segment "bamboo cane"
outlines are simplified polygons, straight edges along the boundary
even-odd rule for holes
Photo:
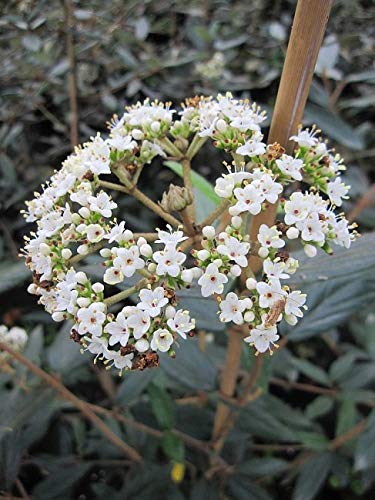
[[[288,140],[296,131],[303,114],[317,58],[324,34],[332,4],[332,0],[298,0],[287,51],[275,105],[268,139],[269,143],[278,142],[290,152],[294,145]],[[242,336],[237,332],[230,332],[229,336],[227,357],[220,384],[220,391],[224,396],[232,397],[235,392],[242,348]],[[221,444],[215,449],[219,452],[223,442],[222,435],[227,427],[226,422],[231,413],[229,407],[219,402],[216,413],[213,434],[213,441]],[[253,219],[250,231],[250,240],[255,242],[261,224],[272,225],[275,219],[278,204],[274,204]],[[251,257],[249,264],[255,273],[260,267],[261,261],[256,257]]]

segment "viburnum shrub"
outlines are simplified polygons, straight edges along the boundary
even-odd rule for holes
[[[99,134],[75,150],[27,205],[26,220],[38,227],[26,240],[24,250],[27,265],[33,273],[33,282],[27,290],[39,297],[39,301],[55,321],[72,320],[71,338],[106,364],[121,371],[156,366],[159,352],[165,352],[172,356],[194,332],[195,321],[190,312],[179,305],[179,291],[197,285],[203,298],[215,296],[220,321],[246,327],[248,333],[244,340],[256,353],[271,353],[279,338],[277,326],[282,320],[294,326],[305,310],[306,294],[287,285],[288,280],[300,263],[288,253],[288,241],[298,239],[308,257],[314,257],[319,249],[331,254],[333,244],[349,247],[355,235],[344,214],[335,212],[347,195],[349,187],[342,182],[340,174],[345,168],[340,156],[329,150],[316,128],[301,130],[290,138],[295,142],[294,154],[288,155],[280,144],[264,144],[261,126],[266,114],[254,103],[235,99],[228,93],[215,98],[197,97],[186,100],[180,111],[173,110],[170,103],[145,101],[126,108],[124,116],[111,119],[109,136],[105,139]],[[233,158],[233,162],[214,166],[215,171],[222,171],[213,188],[222,201],[202,223],[196,221],[190,162],[207,142]],[[170,186],[158,204],[137,188],[142,169],[158,157],[173,159],[182,163],[184,186]],[[133,196],[165,221],[166,227],[153,229],[151,233],[133,233],[124,220],[116,218],[117,204],[109,193],[112,189]],[[256,239],[250,241],[248,226],[251,219],[279,203],[278,219],[272,227],[261,223]],[[78,267],[87,256],[97,252],[101,255],[103,266],[102,280],[95,281]],[[251,256],[262,260],[262,272],[256,277],[248,264]],[[114,294],[111,289],[121,284],[122,291]],[[136,304],[126,300],[137,296]]]

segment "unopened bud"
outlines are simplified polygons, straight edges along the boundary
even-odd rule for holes
[[[189,190],[184,187],[174,186],[176,185],[171,184],[168,191],[163,193],[162,201],[159,203],[163,210],[167,212],[180,211],[184,210],[187,206],[191,204],[193,200],[192,196]]]

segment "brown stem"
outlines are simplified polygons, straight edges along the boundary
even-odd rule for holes
[[[339,393],[336,389],[332,389],[316,386],[309,384],[296,382],[292,382],[284,380],[279,378],[274,377],[270,379],[270,384],[279,386],[288,389],[294,389],[307,392],[324,395],[331,396],[335,396]]]
[[[263,356],[259,355],[255,357],[253,369],[249,376],[248,380],[244,387],[240,399],[239,397],[239,402],[240,404],[244,403],[247,399],[255,384],[261,372],[262,367],[263,363]]]
[[[220,388],[220,393],[225,397],[231,397],[235,391],[238,373],[240,366],[240,362],[243,345],[243,335],[242,330],[233,328],[229,330],[228,345],[224,370],[221,375]],[[215,449],[221,449],[223,443],[221,438],[225,431],[228,417],[231,413],[230,407],[223,403],[219,403],[216,412],[213,433],[213,440],[215,444]]]
[[[364,419],[344,433],[332,440],[329,446],[329,450],[335,450],[356,437],[364,431],[367,425],[367,419]]]
[[[195,220],[195,211],[193,191],[192,177],[191,168],[191,161],[187,158],[183,158],[181,162],[183,170],[183,177],[184,185],[187,190],[190,194],[192,196],[193,200],[192,204],[191,204],[186,207],[185,214],[189,219],[189,227]]]
[[[15,359],[25,366],[35,375],[41,379],[58,392],[63,399],[69,402],[79,410],[94,426],[98,428],[103,435],[114,445],[132,460],[136,462],[142,462],[142,458],[136,450],[126,443],[118,436],[94,413],[89,404],[77,397],[70,391],[57,379],[40,368],[20,353],[14,350],[6,344],[0,341],[0,350],[7,352],[9,354]]]
[[[268,139],[269,143],[278,142],[290,152],[293,146],[289,139],[297,129],[298,125],[301,121],[314,71],[316,61],[321,44],[332,3],[332,0],[298,0],[287,52],[276,101]],[[242,347],[242,336],[230,332],[228,343],[228,353],[221,382],[220,389],[224,396],[232,397],[235,391]],[[215,450],[220,451],[223,444],[221,433],[225,432],[226,422],[230,415],[230,409],[219,402],[216,413],[213,438],[217,445]],[[264,223],[271,226],[274,222],[277,210],[277,204],[268,206],[267,210],[252,218],[250,232],[250,241],[256,241],[260,226]],[[255,256],[249,258],[249,265],[254,273],[260,269],[262,260]]]
[[[72,146],[76,146],[79,142],[78,115],[77,79],[76,76],[76,65],[74,45],[74,9],[72,0],[64,0],[65,21],[66,29],[66,39],[67,55],[69,64],[68,83],[68,87],[70,106],[70,138]]]
[[[228,207],[229,207],[230,203],[228,200],[225,200],[215,208],[207,217],[201,224],[202,227],[209,225],[210,225],[223,214]]]

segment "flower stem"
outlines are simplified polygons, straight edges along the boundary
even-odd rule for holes
[[[202,227],[209,225],[210,225],[218,218],[222,215],[225,210],[229,207],[230,203],[228,200],[225,200],[215,208],[207,217],[201,224]]]
[[[121,301],[127,298],[138,291],[142,288],[143,288],[151,281],[147,278],[144,278],[139,281],[133,286],[126,289],[105,299],[104,298],[104,302],[108,307]]]
[[[201,137],[197,134],[196,134],[193,139],[185,155],[187,159],[191,160],[197,153],[205,143],[207,139],[207,137]]]
[[[155,143],[159,145],[166,152],[170,155],[176,159],[182,159],[184,155],[184,153],[178,149],[168,137],[163,137],[163,138],[155,140]]]
[[[103,435],[113,444],[132,460],[136,462],[142,462],[142,458],[138,451],[126,443],[109,428],[95,413],[90,407],[90,405],[77,397],[70,391],[57,379],[40,368],[20,353],[14,350],[6,344],[0,341],[0,350],[5,351],[26,367],[39,378],[43,380],[60,394],[62,398],[69,402],[79,410],[94,426],[98,428]]]

